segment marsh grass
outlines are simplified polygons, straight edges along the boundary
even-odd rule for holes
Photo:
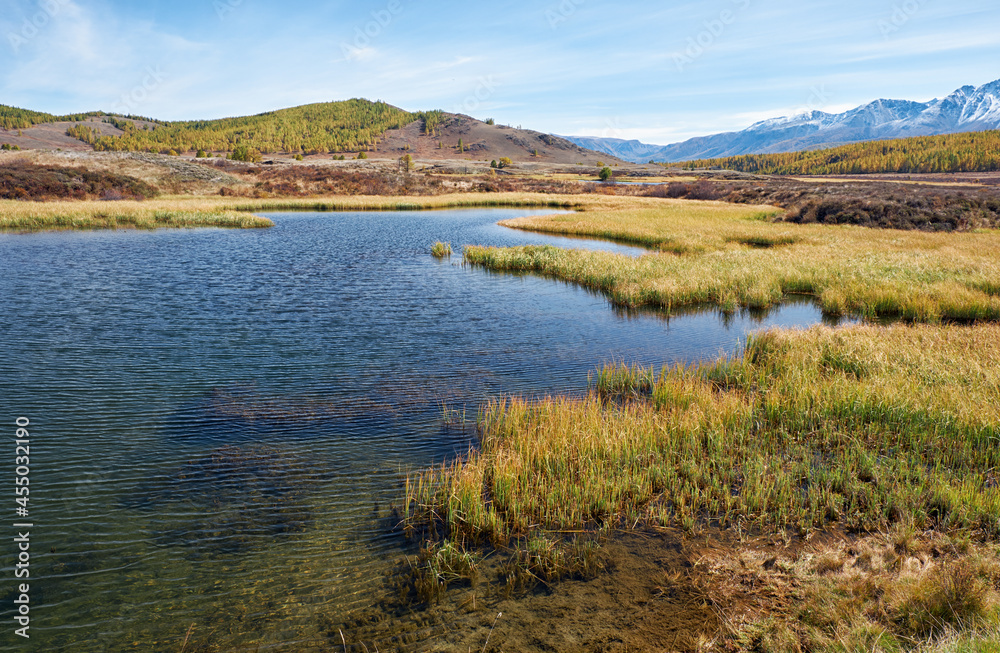
[[[502,222],[505,226],[540,232],[603,238],[646,246],[658,251],[640,257],[540,246],[504,248],[466,247],[465,261],[496,271],[532,272],[574,282],[606,294],[613,302],[628,307],[650,306],[670,312],[686,306],[715,305],[726,311],[763,308],[778,304],[790,293],[815,296],[825,313],[932,323],[943,321],[1000,321],[1000,295],[996,281],[1000,276],[1000,237],[992,233],[932,233],[824,225],[792,225],[759,219],[762,207],[663,199],[656,206],[638,202],[638,198],[609,198],[603,205],[593,204],[573,214],[514,219]]]
[[[153,200],[141,201],[93,202],[36,202],[0,201],[0,231],[74,230],[101,229],[146,229],[212,227],[235,228],[264,228],[273,226],[273,222],[266,218],[232,210],[222,209],[214,205],[197,206],[190,203]]]
[[[427,603],[439,602],[449,586],[464,583],[475,585],[479,577],[479,559],[477,555],[459,546],[453,542],[446,540],[437,544],[429,543],[422,548],[415,564],[411,562],[411,573],[404,587],[410,587],[420,601]]]
[[[431,252],[433,256],[439,259],[450,257],[453,252],[451,244],[438,241],[431,248]]]
[[[504,593],[509,597],[524,593],[541,584],[547,585],[568,578],[590,579],[596,576],[604,566],[599,556],[600,544],[595,540],[575,537],[569,541],[534,531],[529,537],[515,543],[510,554],[500,566],[500,574],[504,581]]]
[[[604,366],[588,376],[588,385],[597,392],[598,396],[614,400],[624,400],[650,395],[656,381],[656,375],[654,370],[650,368],[645,368],[635,364],[629,365],[622,362]]]
[[[770,332],[750,337],[744,356],[711,364],[663,369],[656,377],[649,370],[617,364],[599,372],[596,392],[587,398],[498,399],[485,406],[480,416],[481,446],[463,458],[408,481],[408,520],[425,531],[465,542],[504,546],[539,529],[554,531],[642,524],[683,528],[692,534],[707,526],[735,527],[748,532],[786,530],[803,534],[835,526],[854,532],[879,532],[905,521],[920,529],[958,530],[984,537],[1000,536],[1000,492],[991,473],[1000,463],[1000,367],[1000,327],[858,327],[842,330],[816,328],[802,332]]]
[[[970,633],[995,633],[1000,625],[1000,555],[990,543],[1000,538],[1000,487],[995,474],[1000,457],[1000,326],[921,325],[764,332],[750,337],[742,355],[707,363],[654,370],[616,361],[590,376],[591,393],[584,398],[497,399],[482,407],[479,418],[480,446],[458,460],[407,478],[404,523],[411,536],[424,542],[457,542],[466,551],[500,551],[502,591],[511,597],[567,577],[589,577],[600,570],[599,535],[614,529],[679,529],[696,540],[707,531],[806,543],[816,532],[841,533],[845,543],[810,553],[786,547],[748,563],[745,549],[721,548],[712,569],[693,568],[692,582],[703,583],[736,651],[969,650]]]
[[[335,197],[248,200],[226,203],[228,210],[255,212],[293,210],[332,211],[412,211],[466,208],[538,208],[571,209],[579,208],[590,197],[560,196],[526,193],[467,193],[426,197],[341,196]]]
[[[252,199],[238,200],[222,197],[175,196],[143,201],[120,201],[112,202],[90,201],[28,202],[0,199],[0,230],[19,231],[126,228],[151,229],[174,227],[223,227],[246,228],[268,227],[274,225],[269,219],[251,214],[272,211],[300,210],[321,211],[408,211],[481,207],[490,208],[519,208],[574,209],[580,207],[582,202],[596,202],[588,197],[543,195],[527,193],[494,193],[490,194],[460,194],[429,197],[374,197],[358,196],[256,200]]]

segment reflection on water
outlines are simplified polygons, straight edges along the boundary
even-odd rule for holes
[[[274,213],[275,228],[262,231],[201,230],[0,235],[0,340],[0,413],[9,427],[20,414],[31,418],[32,644],[45,651],[180,651],[237,650],[333,650],[331,618],[371,607],[385,575],[406,552],[388,517],[407,472],[463,454],[473,443],[472,421],[481,400],[504,393],[535,395],[585,391],[587,372],[613,359],[659,366],[737,351],[748,332],[766,326],[806,326],[822,320],[814,304],[797,300],[765,313],[696,312],[665,319],[650,311],[626,311],[579,287],[532,276],[498,275],[428,255],[432,243],[506,245],[549,243],[642,255],[639,248],[531,234],[498,227],[496,221],[538,211],[465,210],[421,213]],[[12,486],[12,467],[1,467],[0,483]],[[21,650],[7,639],[0,650]],[[436,637],[433,627],[417,638]]]

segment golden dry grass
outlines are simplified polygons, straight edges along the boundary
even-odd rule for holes
[[[852,538],[836,538],[820,543],[786,548],[752,541],[738,547],[710,545],[698,553],[693,576],[716,608],[727,631],[729,648],[780,653],[791,651],[866,651],[876,653],[909,650],[943,653],[947,651],[995,651],[998,644],[998,607],[1000,603],[1000,553],[995,545],[975,545],[935,533],[921,534],[904,525],[888,533]]]
[[[793,225],[769,221],[776,209],[684,200],[641,200],[637,198],[608,198],[574,214],[521,218],[502,222],[509,227],[542,232],[596,237],[643,245],[658,250],[641,257],[534,246],[502,249],[475,247],[465,249],[465,260],[494,270],[527,271],[546,274],[601,290],[617,303],[632,306],[656,306],[670,311],[678,307],[707,304],[729,309],[772,306],[791,293],[815,295],[826,313],[896,318],[930,323],[942,320],[1000,320],[1000,236],[994,232],[964,233],[932,233],[821,225]]]
[[[143,229],[204,227],[255,228],[269,227],[274,225],[269,219],[229,209],[207,202],[197,202],[166,200],[98,202],[28,202],[1,200],[0,205],[0,230],[27,231],[132,228]]]
[[[482,447],[461,460],[411,479],[408,489],[412,523],[446,530],[454,540],[503,544],[534,529],[573,530],[605,524],[678,526],[695,533],[708,523],[743,531],[789,529],[803,533],[836,525],[859,531],[881,531],[902,520],[922,528],[969,532],[991,538],[1000,535],[1000,484],[995,471],[1000,462],[1000,327],[858,327],[836,330],[818,327],[805,331],[771,332],[751,338],[745,356],[712,364],[663,370],[658,377],[638,368],[599,375],[596,394],[585,399],[495,400],[481,415]],[[619,383],[621,375],[636,375],[637,383]]]
[[[58,229],[201,227],[205,226],[250,228],[272,226],[271,220],[250,214],[257,212],[291,210],[333,211],[338,210],[373,211],[420,210],[477,207],[515,207],[572,208],[587,200],[586,196],[553,196],[524,193],[498,193],[494,194],[460,194],[430,197],[369,197],[363,196],[254,200],[237,200],[221,197],[175,196],[140,202],[132,201],[105,202],[98,201],[32,202],[0,200],[0,230],[32,231]]]

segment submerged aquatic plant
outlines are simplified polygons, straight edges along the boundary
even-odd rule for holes
[[[131,494],[128,507],[164,510],[167,505],[181,503],[198,508],[196,512],[185,518],[182,525],[166,529],[157,536],[160,543],[169,546],[192,546],[196,555],[210,555],[237,552],[255,545],[264,545],[276,537],[305,531],[315,518],[307,494],[320,475],[310,463],[277,447],[252,444],[247,446],[227,445],[215,448],[206,455],[187,463],[171,474],[154,478]]]

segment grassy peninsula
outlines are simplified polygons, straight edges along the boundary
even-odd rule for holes
[[[826,314],[900,319],[913,322],[1000,320],[1000,233],[944,233],[874,229],[837,225],[794,225],[770,220],[779,212],[762,207],[733,206],[677,200],[641,201],[636,198],[572,214],[506,220],[504,226],[541,232],[603,238],[648,246],[658,250],[641,257],[534,246],[504,249],[472,247],[465,250],[466,261],[497,271],[535,272],[579,283],[606,293],[614,302],[629,306],[650,306],[671,311],[687,306],[714,305],[728,311],[772,306],[791,293],[816,296]]]

